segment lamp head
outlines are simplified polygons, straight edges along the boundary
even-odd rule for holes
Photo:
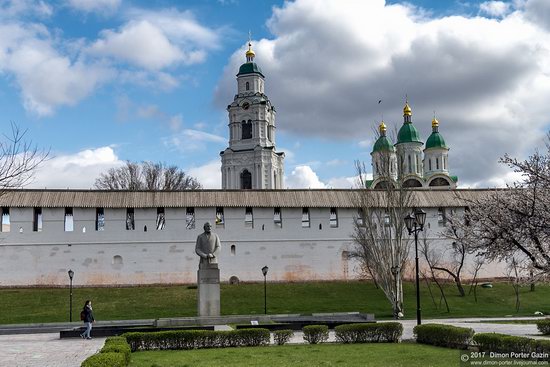
[[[426,218],[426,212],[421,209],[416,209],[414,215],[415,213],[415,217],[416,221],[420,228],[420,230],[423,230]]]
[[[415,217],[410,214],[408,214],[404,219],[407,229],[410,235],[410,232],[411,234],[414,226]]]
[[[71,268],[68,272],[69,277],[72,281],[74,275],[74,271],[72,271]]]
[[[264,278],[267,274],[269,269],[268,266],[265,266],[261,269],[264,276]]]

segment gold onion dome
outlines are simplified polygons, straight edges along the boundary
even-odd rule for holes
[[[252,59],[255,55],[255,53],[252,49],[251,46],[251,42],[249,42],[248,45],[248,49],[245,54],[247,58],[251,58],[252,56]]]
[[[437,127],[439,126],[439,122],[436,118],[435,115],[431,123],[432,124],[432,128]]]
[[[384,134],[385,133],[387,129],[385,124],[384,121],[382,121],[379,126],[379,130],[381,134]]]
[[[412,111],[410,105],[409,107],[408,102],[406,102],[406,103],[403,110],[403,114],[406,115],[410,116],[412,115]]]

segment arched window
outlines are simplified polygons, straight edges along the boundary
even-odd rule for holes
[[[251,173],[247,170],[245,169],[241,174],[241,189],[252,189],[252,180]]]
[[[236,255],[236,247],[235,245],[231,245],[230,250],[230,252],[232,256]]]
[[[242,139],[251,139],[252,137],[252,124],[250,119],[248,122],[244,121],[242,123]]]
[[[412,173],[412,168],[411,157],[412,156],[408,155],[408,173]]]
[[[249,82],[246,82],[246,91],[250,90],[249,89]]]

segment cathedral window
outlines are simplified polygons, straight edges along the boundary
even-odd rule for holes
[[[439,170],[439,158],[436,158],[436,169]]]
[[[431,158],[428,160],[429,164],[429,169],[431,172],[432,168],[432,163]]]
[[[252,177],[251,173],[247,170],[245,169],[241,174],[241,189],[252,189]]]
[[[96,208],[95,231],[104,231],[105,219],[104,212],[104,208]]]
[[[41,232],[43,227],[42,208],[38,207],[35,207],[33,211],[33,231],[37,232]]]
[[[412,162],[411,157],[412,156],[408,155],[408,173],[412,173]]]
[[[157,208],[156,229],[159,230],[163,230],[165,227],[165,209],[162,207],[158,207],[160,208]]]
[[[332,228],[337,228],[338,226],[338,222],[337,209],[335,208],[330,208],[330,218],[329,216],[330,226]]]
[[[244,121],[242,123],[242,139],[251,139],[252,137],[252,124],[250,119],[248,122]]]
[[[415,155],[415,159],[416,167],[415,171],[418,173],[420,173],[419,168],[419,164],[418,155]]]
[[[3,207],[2,210],[2,215],[1,232],[10,232],[10,215],[9,208],[7,207]]]
[[[309,208],[305,207],[304,207],[302,211],[302,228],[309,228],[310,226],[310,217]]]
[[[248,91],[250,89],[249,82],[246,82],[246,91]]]
[[[186,228],[189,229],[194,229],[195,227],[195,211],[193,207],[187,207],[186,210]]]
[[[275,208],[274,209],[274,221],[275,227],[282,228],[282,221],[281,208],[277,207]]]
[[[135,217],[134,208],[127,208],[126,221],[126,230],[135,230]]]
[[[67,207],[65,208],[64,225],[64,231],[67,232],[72,232],[74,228],[73,213],[73,208],[71,207]]]
[[[216,209],[215,220],[215,224],[220,227],[223,227],[225,223],[224,218],[224,211],[223,207],[217,207]]]
[[[253,209],[250,207],[246,207],[245,210],[245,227],[249,228],[253,228]]]

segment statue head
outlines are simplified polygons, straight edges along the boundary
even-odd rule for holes
[[[203,228],[206,233],[210,233],[212,228],[212,226],[210,222],[206,222],[203,227]]]

